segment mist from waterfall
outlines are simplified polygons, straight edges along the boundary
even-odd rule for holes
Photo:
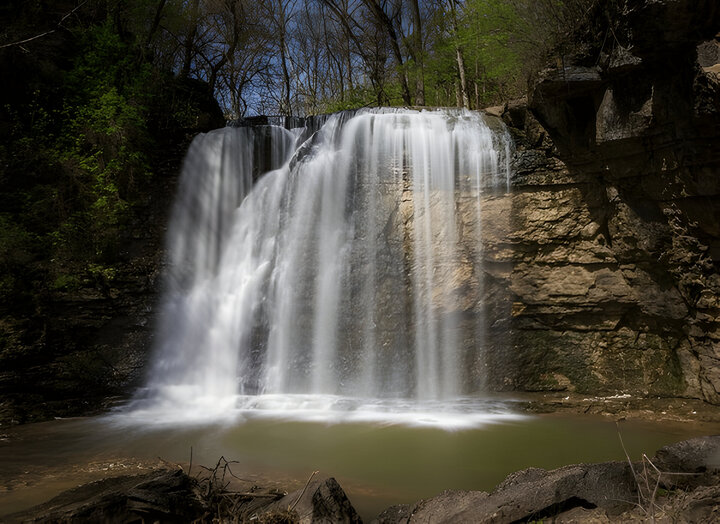
[[[445,111],[377,110],[329,116],[318,130],[269,126],[221,129],[196,137],[188,152],[168,233],[169,258],[154,357],[146,387],[132,406],[133,412],[161,419],[202,420],[242,413],[291,413],[302,418],[366,417],[376,413],[398,418],[454,406],[467,416],[466,398],[483,390],[486,313],[482,301],[484,281],[482,262],[482,195],[508,191],[510,138],[504,128],[489,127],[483,114],[459,110]]]

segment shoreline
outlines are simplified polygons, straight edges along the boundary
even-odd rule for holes
[[[698,399],[682,398],[640,397],[623,394],[607,396],[594,396],[575,393],[561,392],[557,393],[524,393],[513,396],[524,412],[531,414],[560,414],[595,415],[618,420],[630,420],[659,422],[664,421],[702,423],[720,423],[720,407]]]

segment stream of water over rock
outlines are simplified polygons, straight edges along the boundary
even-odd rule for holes
[[[394,418],[427,419],[429,412],[461,415],[468,424],[474,417],[501,416],[504,410],[491,402],[479,407],[467,398],[483,391],[487,316],[481,297],[485,279],[480,249],[483,226],[482,193],[508,191],[510,138],[503,126],[490,126],[481,113],[458,110],[439,111],[375,110],[336,114],[307,127],[289,130],[275,126],[224,128],[196,137],[188,152],[168,233],[169,260],[154,359],[146,388],[132,407],[135,414],[156,419],[206,420],[249,411],[312,418]]]

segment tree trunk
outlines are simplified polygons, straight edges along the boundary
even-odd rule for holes
[[[292,116],[290,90],[290,76],[287,64],[287,56],[284,29],[281,31],[279,44],[280,48],[281,61],[283,80],[283,91],[280,111],[282,115],[288,116]]]
[[[162,12],[168,0],[160,0],[157,8],[155,14],[152,24],[146,38],[144,46],[145,49],[148,50],[152,42],[152,40],[159,27],[162,16]]]
[[[458,45],[456,48],[456,58],[458,70],[459,78],[459,85],[460,93],[462,100],[462,107],[469,108],[469,99],[467,89],[467,84],[466,80],[464,60],[463,56],[462,51]]]
[[[189,76],[194,56],[194,49],[195,39],[197,35],[198,26],[199,4],[200,0],[193,0],[190,9],[190,22],[192,25],[183,43],[184,53],[183,63],[180,74],[181,78],[188,78]]]
[[[422,35],[422,25],[418,0],[411,0],[411,7],[414,29],[413,35],[415,60],[417,69],[416,76],[416,91],[415,95],[416,105],[421,106],[425,105],[424,67],[424,53]]]
[[[403,100],[406,105],[411,105],[412,101],[408,85],[406,74],[404,70],[404,63],[397,33],[393,25],[392,21],[382,8],[378,0],[362,0],[371,11],[377,20],[385,29],[389,37],[392,51],[400,69],[400,80]]]
[[[456,61],[458,72],[459,85],[456,87],[459,89],[458,102],[458,106],[468,108],[469,104],[464,59],[461,47],[458,38],[458,32],[457,11],[456,0],[449,0],[450,11],[453,31],[456,39],[455,47],[456,55]]]

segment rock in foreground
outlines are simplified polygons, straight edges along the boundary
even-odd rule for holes
[[[167,470],[159,469],[146,474],[112,477],[80,486],[63,492],[49,501],[28,510],[5,517],[8,522],[61,522],[65,523],[86,522],[123,522],[146,521],[174,522],[194,520],[203,514],[202,506],[193,493],[194,480],[179,470]]]
[[[380,524],[452,523],[507,523],[551,520],[555,522],[668,522],[707,523],[720,521],[720,435],[688,440],[661,448],[651,460],[646,457],[639,463],[618,462],[572,465],[549,471],[531,468],[511,474],[491,493],[476,491],[446,491],[435,497],[412,504],[393,506],[385,510],[376,520]],[[232,521],[282,524],[299,523],[306,524],[361,523],[360,518],[340,486],[333,478],[310,480],[303,488],[290,493],[249,485],[229,490],[224,473],[226,469],[218,466],[204,477],[189,476],[180,469],[162,469],[141,475],[110,478],[84,485],[62,493],[48,502],[26,511],[5,517],[3,522],[216,522]]]
[[[661,448],[653,459],[634,464],[618,462],[568,466],[550,471],[537,468],[531,468],[511,474],[491,493],[475,491],[447,491],[434,498],[421,501],[413,505],[394,506],[384,511],[376,521],[381,524],[444,523],[502,523],[540,521],[551,518],[553,522],[625,522],[630,521],[717,522],[720,517],[720,436],[693,439]],[[660,471],[659,479],[655,467]]]
[[[115,523],[138,522],[242,522],[251,521],[261,523],[290,524],[358,523],[362,522],[346,495],[334,478],[318,479],[308,483],[304,488],[289,494],[254,486],[241,491],[227,491],[225,479],[212,475],[204,478],[190,477],[180,469],[174,470],[161,469],[142,475],[115,477],[87,484],[64,492],[47,502],[25,511],[4,517],[3,522],[59,522],[66,523],[103,522]]]

